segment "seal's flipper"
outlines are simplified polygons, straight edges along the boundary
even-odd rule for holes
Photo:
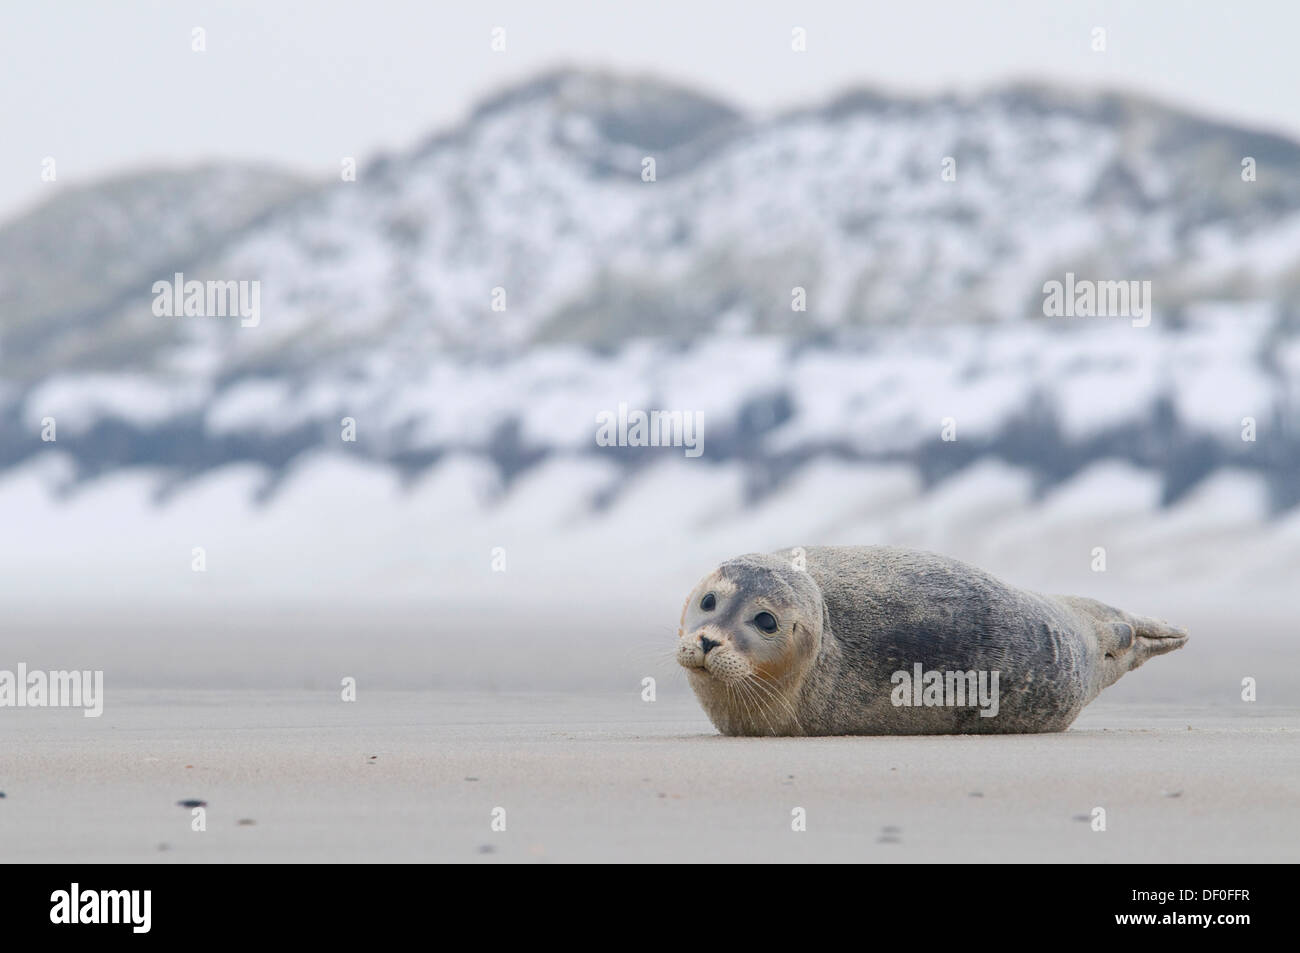
[[[1092,620],[1099,647],[1103,654],[1104,685],[1112,684],[1126,672],[1134,670],[1150,658],[1173,651],[1183,646],[1189,637],[1186,629],[1154,618],[1134,615],[1088,597],[1060,597],[1068,606]]]
[[[1188,641],[1189,635],[1185,627],[1175,626],[1158,619],[1139,616],[1130,616],[1135,636],[1134,654],[1135,658],[1131,668],[1136,668],[1149,658],[1167,653],[1182,647]]]

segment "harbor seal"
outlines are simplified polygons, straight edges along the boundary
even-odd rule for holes
[[[935,553],[883,547],[812,547],[736,557],[709,573],[688,596],[678,631],[677,659],[711,722],[725,735],[780,735],[1018,733],[1063,731],[1104,688],[1149,659],[1181,647],[1188,639],[1186,630],[1081,597],[1043,595],[1009,586],[977,568]]]

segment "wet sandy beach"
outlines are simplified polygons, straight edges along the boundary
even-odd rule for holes
[[[946,862],[1297,861],[1300,849],[1300,710],[1256,705],[1194,706],[1099,700],[1064,734],[996,737],[733,739],[718,737],[689,697],[676,694],[649,704],[635,694],[518,694],[376,691],[344,704],[333,691],[161,691],[118,690],[98,720],[70,710],[5,710],[0,726],[0,850],[7,861],[174,863],[204,861],[801,861]],[[187,798],[206,801],[206,831],[193,832]],[[1090,817],[1097,806],[1106,810],[1106,831],[1093,831]],[[804,809],[806,831],[791,830],[796,807]],[[492,827],[502,808],[506,830]]]

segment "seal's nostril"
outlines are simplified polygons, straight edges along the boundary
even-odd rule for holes
[[[703,636],[702,635],[700,641],[703,652],[707,655],[710,650],[717,647],[720,643]]]

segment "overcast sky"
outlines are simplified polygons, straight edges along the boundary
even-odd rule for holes
[[[230,1],[4,2],[0,20],[0,214],[6,216],[60,189],[125,169],[217,158],[266,159],[316,175],[336,175],[340,158],[407,146],[434,129],[456,122],[483,95],[554,65],[600,66],[685,81],[759,113],[822,99],[845,87],[864,84],[908,90],[972,89],[1010,78],[1046,78],[1065,85],[1141,90],[1211,115],[1300,136],[1299,4],[1282,0],[1094,2],[1087,0],[913,0],[817,2],[631,0],[493,3],[234,0]],[[791,28],[807,29],[807,53],[790,52]],[[57,160],[57,182],[41,183],[41,161],[48,155]],[[507,51],[490,51],[491,29],[505,27]],[[1089,48],[1094,26],[1108,31],[1104,54]],[[207,52],[191,51],[192,28],[205,28]]]

